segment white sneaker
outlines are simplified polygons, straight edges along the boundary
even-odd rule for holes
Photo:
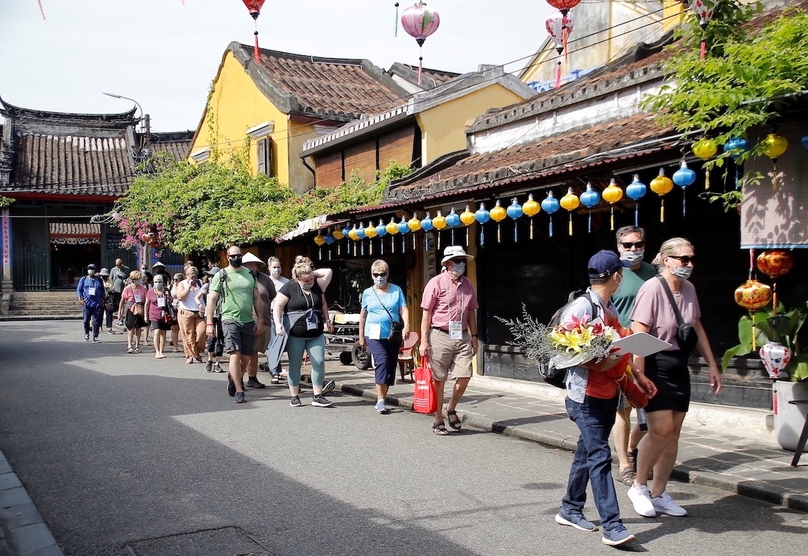
[[[687,515],[687,511],[683,508],[674,502],[665,490],[659,497],[653,498],[651,500],[653,507],[657,512],[678,517],[683,517]]]
[[[376,411],[380,413],[381,414],[386,414],[390,412],[387,408],[384,400],[378,400],[375,406]]]
[[[641,517],[656,517],[656,512],[655,507],[652,502],[649,489],[644,485],[638,485],[634,484],[628,491],[628,496],[632,502],[635,510]]]

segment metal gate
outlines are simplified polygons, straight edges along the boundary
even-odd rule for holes
[[[50,291],[51,284],[50,251],[39,247],[34,246],[15,250],[13,262],[13,283],[15,291]]]

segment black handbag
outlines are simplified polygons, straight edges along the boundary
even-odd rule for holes
[[[692,325],[685,323],[680,311],[676,304],[669,286],[663,276],[657,275],[663,285],[676,317],[678,325],[677,334],[677,342],[681,351],[688,356],[696,346],[698,341],[698,335],[695,329]]]
[[[382,306],[391,318],[391,331],[388,339],[391,343],[399,345],[403,344],[403,332],[404,326],[403,322],[395,320],[391,312],[384,304],[375,289],[373,291]]]

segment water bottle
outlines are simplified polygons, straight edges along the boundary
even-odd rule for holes
[[[640,430],[646,432],[648,428],[645,409],[637,408],[636,412],[637,416],[637,420]]]

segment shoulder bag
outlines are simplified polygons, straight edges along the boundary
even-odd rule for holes
[[[657,275],[663,286],[676,317],[678,325],[677,334],[677,342],[681,351],[687,355],[690,354],[697,344],[698,340],[698,335],[693,326],[689,324],[685,323],[680,311],[675,301],[669,286],[663,276]]]
[[[403,322],[396,320],[389,309],[384,304],[374,287],[371,288],[382,306],[390,317],[391,319],[391,331],[388,340],[393,343],[399,345],[403,344],[403,329],[404,327]]]

